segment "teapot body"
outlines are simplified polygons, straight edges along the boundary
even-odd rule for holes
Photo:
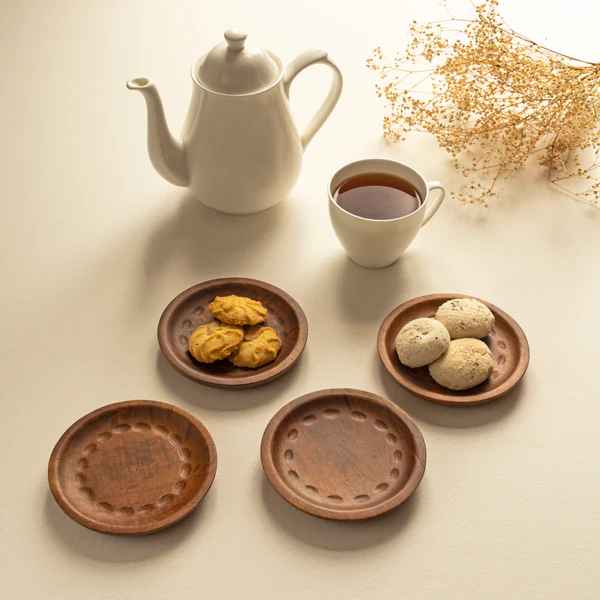
[[[182,138],[187,164],[190,191],[200,202],[214,209],[231,214],[250,214],[270,208],[286,197],[298,178],[302,164],[303,146],[289,110],[287,96],[280,78],[274,85],[260,92],[241,95],[229,95],[213,92],[195,84]]]
[[[174,138],[168,128],[162,103],[155,85],[147,77],[138,77],[127,81],[127,88],[142,93],[146,103],[148,122],[147,146],[150,159],[157,172],[172,184],[186,187],[202,204],[229,214],[246,214],[260,212],[273,206],[285,198],[295,183],[300,172],[303,152],[336,105],[342,90],[342,76],[338,68],[322,50],[308,50],[300,54],[284,68],[278,57],[270,51],[245,47],[246,34],[235,30],[227,30],[224,35],[226,41],[216,46],[193,65],[191,72],[193,92],[181,140]],[[326,96],[303,132],[299,135],[289,109],[290,86],[298,74],[308,67],[317,64],[325,65],[333,72]]]

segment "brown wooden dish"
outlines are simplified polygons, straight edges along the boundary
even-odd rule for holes
[[[300,357],[307,341],[308,327],[305,315],[298,303],[284,291],[272,285],[258,280],[242,278],[221,278],[200,283],[182,292],[165,308],[158,325],[158,339],[162,353],[177,371],[193,380],[213,386],[237,389],[252,387],[267,383],[280,376],[292,368]],[[188,351],[189,336],[199,325],[214,320],[207,306],[218,295],[231,295],[246,296],[261,301],[269,311],[264,325],[272,327],[276,330],[282,342],[282,347],[275,361],[257,369],[238,368],[226,359],[212,364],[203,364],[195,360]]]
[[[378,353],[386,369],[397,382],[411,392],[422,398],[446,405],[471,405],[483,403],[499,398],[511,390],[521,379],[525,373],[529,362],[529,347],[525,334],[516,322],[506,313],[487,301],[479,299],[491,310],[495,318],[495,324],[491,334],[483,340],[489,347],[496,361],[496,365],[489,379],[478,386],[464,391],[455,391],[444,388],[435,382],[430,375],[427,367],[412,369],[401,364],[395,350],[395,338],[400,329],[411,320],[422,317],[433,317],[439,306],[444,302],[453,298],[474,297],[461,294],[434,294],[415,298],[400,305],[385,318],[378,332]]]
[[[197,419],[175,406],[160,402],[135,400],[107,405],[79,419],[60,438],[51,455],[48,467],[49,486],[54,498],[67,515],[88,528],[107,533],[120,534],[149,534],[169,526],[187,516],[198,504],[207,493],[214,479],[217,466],[216,448],[208,431]]]
[[[414,492],[424,473],[426,461],[426,451],[424,439],[417,426],[406,413],[390,402],[372,393],[350,389],[327,389],[308,394],[291,402],[278,411],[267,426],[262,439],[261,458],[264,471],[268,479],[277,492],[292,505],[305,512],[319,517],[337,520],[358,520],[371,518],[389,511],[402,503]]]

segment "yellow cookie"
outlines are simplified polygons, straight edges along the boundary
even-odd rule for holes
[[[223,325],[216,322],[212,322],[200,326],[190,335],[188,346],[189,350],[193,357],[200,362],[205,363],[211,363],[228,357],[238,348],[244,337],[244,333],[242,328],[228,325]]]
[[[267,310],[261,302],[245,297],[233,295],[227,296],[217,296],[209,305],[210,312],[218,319],[224,323],[235,325],[255,325],[264,321],[267,314]]]
[[[258,331],[247,335],[235,353],[230,356],[230,360],[238,367],[257,368],[275,360],[281,348],[281,341],[276,331],[270,327],[261,327]]]

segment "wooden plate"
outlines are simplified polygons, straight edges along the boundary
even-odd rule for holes
[[[51,455],[48,467],[49,484],[54,498],[67,515],[86,527],[103,532],[117,534],[148,534],[172,525],[189,514],[207,493],[215,476],[217,464],[216,448],[208,431],[197,419],[175,406],[160,402],[135,400],[110,404],[94,411],[78,420],[62,435]]]
[[[272,381],[292,368],[303,352],[308,336],[307,320],[303,311],[297,302],[283,290],[262,281],[243,278],[222,278],[204,282],[187,289],[170,302],[162,314],[158,328],[158,338],[161,351],[169,362],[182,374],[196,381],[213,386],[238,389],[256,386]],[[274,327],[282,342],[282,347],[275,361],[257,369],[240,368],[225,360],[210,364],[199,363],[188,352],[188,337],[199,325],[214,320],[207,306],[216,296],[231,294],[246,296],[261,301],[269,311],[264,325]]]
[[[437,384],[431,377],[427,367],[412,369],[401,364],[395,351],[394,340],[399,331],[407,322],[420,317],[433,317],[439,306],[444,302],[453,298],[472,297],[461,294],[433,294],[415,298],[400,305],[385,318],[380,328],[378,336],[378,353],[386,369],[398,383],[419,397],[446,405],[471,405],[488,402],[498,398],[510,391],[522,378],[528,366],[529,360],[529,347],[525,334],[516,322],[506,313],[487,301],[480,299],[495,315],[495,325],[491,335],[483,339],[490,348],[497,364],[488,380],[475,388],[463,391],[451,391]]]
[[[407,499],[417,487],[424,473],[426,461],[425,440],[416,425],[406,413],[390,402],[372,393],[350,389],[328,389],[305,395],[287,404],[272,418],[263,435],[261,447],[261,460],[266,476],[277,492],[292,505],[305,512],[323,518],[339,520],[358,520],[371,518],[395,508]]]

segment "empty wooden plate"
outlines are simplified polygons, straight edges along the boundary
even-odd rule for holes
[[[426,451],[423,437],[416,425],[406,413],[390,402],[372,393],[351,389],[329,389],[307,394],[287,404],[272,418],[263,435],[261,447],[261,459],[265,474],[277,492],[292,505],[305,512],[323,518],[339,520],[358,520],[371,518],[395,508],[407,499],[417,487],[424,473],[426,461]]]
[[[213,386],[238,389],[256,386],[269,382],[291,369],[300,357],[306,344],[308,333],[307,321],[304,312],[296,301],[284,291],[272,285],[258,280],[242,278],[220,278],[200,283],[184,291],[171,301],[162,314],[158,328],[158,339],[162,353],[175,369],[184,375],[196,381]],[[226,359],[212,364],[202,364],[195,360],[188,351],[189,336],[199,325],[214,320],[208,308],[209,303],[218,295],[222,296],[231,294],[249,297],[261,301],[269,312],[263,325],[274,327],[283,343],[276,360],[258,369],[248,369],[237,367]]]
[[[491,334],[483,340],[489,347],[496,361],[496,365],[489,379],[478,386],[468,390],[460,391],[449,390],[436,383],[430,375],[427,367],[412,369],[401,364],[395,350],[395,339],[397,334],[404,325],[415,318],[434,316],[439,306],[444,302],[453,298],[474,297],[461,294],[433,294],[415,298],[400,305],[385,318],[380,328],[378,336],[378,353],[386,369],[398,383],[419,397],[446,405],[471,405],[483,403],[496,399],[510,391],[522,378],[528,366],[529,360],[529,347],[525,334],[516,322],[507,314],[489,302],[480,299],[494,314],[495,324]]]
[[[67,515],[86,527],[103,532],[117,534],[149,534],[171,525],[187,516],[198,504],[207,493],[215,476],[217,464],[216,448],[208,431],[197,419],[175,406],[160,402],[137,400],[111,404],[94,411],[78,420],[62,435],[51,455],[48,467],[49,485],[54,498]]]

